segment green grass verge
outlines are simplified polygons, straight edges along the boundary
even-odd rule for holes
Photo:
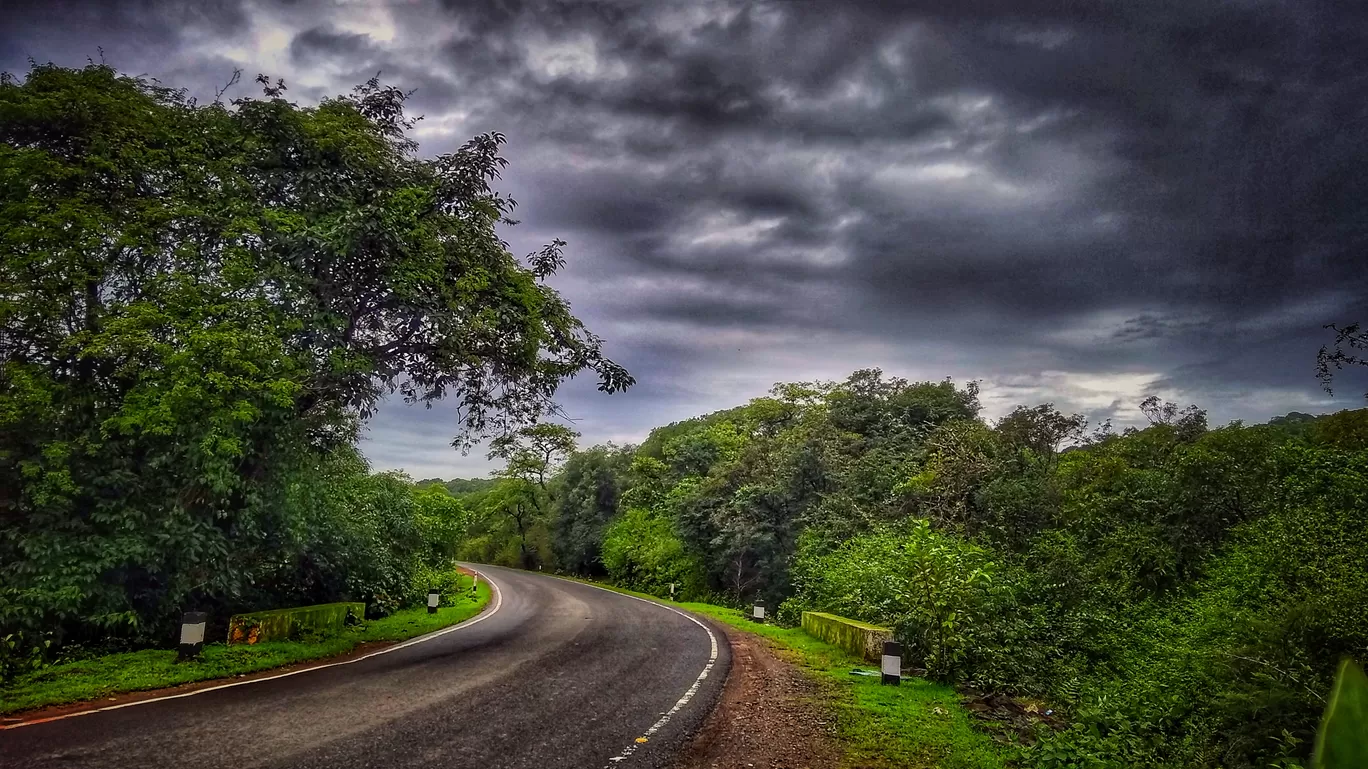
[[[436,614],[428,614],[425,606],[402,610],[384,618],[343,630],[339,635],[312,641],[283,641],[246,645],[206,644],[199,660],[177,663],[177,651],[153,649],[108,655],[52,665],[18,677],[0,690],[0,714],[106,697],[113,694],[156,689],[192,682],[231,677],[343,654],[365,642],[394,642],[406,640],[461,622],[479,613],[490,599],[488,582],[481,579],[474,601],[464,591],[452,607],[441,607]],[[462,577],[463,587],[468,589],[469,577]]]
[[[820,684],[826,704],[835,716],[846,766],[873,769],[904,767],[915,769],[1002,769],[1013,765],[1016,749],[996,743],[989,734],[977,729],[953,688],[922,679],[905,680],[897,687],[880,685],[878,678],[850,675],[852,668],[875,669],[870,664],[796,629],[749,621],[741,611],[703,603],[674,602],[654,596],[593,582],[598,586],[676,606],[770,640],[782,657],[797,665]]]

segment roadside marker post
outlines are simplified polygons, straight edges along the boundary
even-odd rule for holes
[[[440,594],[436,587],[429,589],[427,600],[428,614],[433,614],[437,613],[440,600]]]
[[[203,647],[207,617],[207,612],[187,612],[183,614],[178,654],[178,660],[182,661],[192,659],[199,655]]]
[[[881,685],[900,685],[901,673],[901,645],[893,641],[884,641],[881,670],[882,674]]]
[[[763,623],[765,619],[765,606],[761,603],[755,603],[753,607],[752,617],[755,622]]]
[[[670,598],[673,602],[675,600],[676,584],[672,582],[670,585]]]

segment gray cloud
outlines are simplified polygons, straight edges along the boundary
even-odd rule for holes
[[[1098,6],[1040,0],[801,3],[460,2],[345,4],[314,0],[180,4],[148,2],[16,6],[0,39],[0,66],[22,72],[25,56],[77,65],[102,45],[111,64],[211,95],[235,66],[283,77],[301,102],[343,92],[373,74],[412,90],[423,152],[447,152],[475,133],[499,129],[510,137],[507,189],[521,204],[508,238],[520,254],[557,235],[570,240],[570,263],[557,284],[641,382],[632,392],[609,398],[576,381],[562,395],[587,440],[639,440],[649,427],[759,395],[774,381],[838,376],[876,364],[902,376],[982,378],[989,413],[1043,400],[1123,422],[1136,418],[1132,404],[1149,391],[1208,407],[1217,421],[1360,405],[1351,394],[1329,402],[1310,375],[1315,350],[1328,338],[1321,324],[1368,319],[1364,250],[1368,211],[1368,8],[1350,2],[1152,0]],[[480,471],[484,461],[450,453],[451,414],[392,405],[375,420],[365,451],[381,466],[404,466],[423,476]],[[1339,392],[1362,392],[1352,378]]]

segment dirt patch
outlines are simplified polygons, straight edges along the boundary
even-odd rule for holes
[[[997,742],[1031,745],[1035,744],[1037,726],[1043,724],[1055,730],[1062,728],[1065,722],[1055,711],[1039,700],[1016,699],[997,693],[982,693],[970,690],[962,693],[961,702],[973,717],[977,719],[981,728],[991,734]]]
[[[793,665],[778,658],[763,638],[729,628],[725,629],[733,660],[721,699],[692,742],[683,750],[673,769],[832,769],[838,765],[840,753],[834,742],[834,719],[819,702],[820,687]]]

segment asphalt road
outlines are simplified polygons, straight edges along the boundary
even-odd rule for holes
[[[172,699],[0,731],[0,767],[184,767],[228,769],[302,767],[323,769],[433,767],[445,769],[533,769],[665,766],[708,713],[721,690],[731,660],[724,635],[666,607],[589,586],[524,572],[479,566],[499,590],[497,610],[493,602],[479,621],[405,648],[352,663]],[[715,654],[716,660],[706,678],[698,678]],[[692,688],[692,697],[671,712]]]

